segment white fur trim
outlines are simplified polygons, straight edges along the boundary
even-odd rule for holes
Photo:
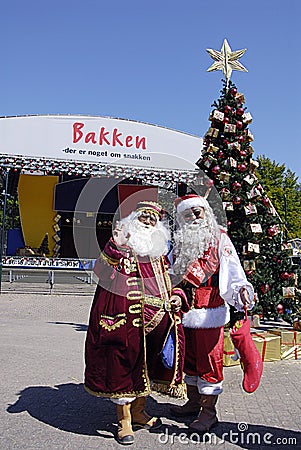
[[[186,313],[183,317],[182,323],[184,327],[189,328],[193,328],[197,329],[202,328],[214,328],[223,326],[230,321],[230,314],[228,305],[224,305],[216,308],[207,308],[193,309]]]
[[[110,398],[110,400],[114,403],[118,405],[124,405],[132,402],[137,398],[135,397],[129,397],[127,398],[123,397],[121,398]]]
[[[197,387],[200,394],[207,395],[218,395],[222,393],[223,391],[223,381],[222,381],[215,383],[209,382],[203,379],[198,376],[190,376],[186,374],[185,375],[184,380],[187,385],[195,386]]]
[[[208,206],[208,204],[207,199],[206,201],[204,197],[192,197],[194,198],[185,199],[180,202],[177,207],[177,211],[178,213],[182,213],[184,210],[189,209],[195,207],[204,207]]]
[[[222,393],[223,391],[222,384],[223,386],[223,381],[222,381],[215,383],[209,382],[199,377],[198,376],[197,384],[198,390],[200,394],[207,395],[218,395]]]
[[[196,375],[194,376],[185,374],[184,379],[184,380],[187,385],[197,386],[198,376]]]

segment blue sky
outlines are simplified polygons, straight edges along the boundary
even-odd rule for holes
[[[208,118],[213,101],[220,96],[222,72],[206,72],[212,61],[205,48],[220,50],[225,37],[233,50],[248,48],[240,62],[248,69],[248,73],[233,71],[231,79],[246,97],[246,106],[254,118],[250,128],[255,137],[253,144],[255,155],[264,154],[279,163],[283,163],[301,178],[300,155],[300,120],[301,115],[300,80],[301,67],[300,46],[301,0],[253,0],[249,2],[217,0],[213,2],[206,0],[127,0],[53,0],[49,2],[41,0],[12,0],[2,2],[0,14],[0,116],[32,114],[84,114],[117,117],[155,124],[200,136],[204,135],[209,126]]]

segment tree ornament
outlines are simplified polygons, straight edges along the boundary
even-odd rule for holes
[[[253,160],[254,159],[250,159],[250,172],[252,173],[256,172],[254,171],[257,170],[259,166],[259,163],[258,162]]]
[[[219,147],[214,146],[213,143],[210,143],[207,148],[207,152],[212,153],[214,153],[219,150]]]
[[[237,93],[235,97],[238,103],[241,104],[245,103],[245,98],[243,93]]]
[[[230,190],[226,188],[222,188],[220,192],[220,194],[223,200],[229,200],[230,198]]]
[[[237,140],[241,143],[245,141],[243,140],[245,140],[243,135],[239,135],[237,138]]]
[[[271,226],[267,229],[267,233],[268,235],[273,237],[279,233],[280,231],[279,226],[277,225],[273,225]]]
[[[290,278],[290,274],[288,272],[284,272],[280,274],[281,281],[282,280],[288,280]]]
[[[277,306],[277,310],[278,314],[283,314],[284,310],[283,305],[282,304],[278,304]]]
[[[237,190],[241,188],[241,183],[237,181],[234,181],[232,185],[232,188],[235,190]]]
[[[230,123],[226,124],[224,124],[224,132],[227,133],[236,133],[236,124]]]
[[[238,196],[237,196],[233,198],[233,202],[235,205],[239,205],[241,202],[241,198]]]
[[[262,201],[265,206],[269,206],[270,202],[269,198],[268,197],[264,197],[262,200]]]
[[[239,50],[232,52],[231,48],[229,44],[225,38],[220,52],[212,49],[206,49],[211,57],[215,61],[206,71],[222,70],[226,78],[227,87],[228,87],[230,78],[231,76],[232,70],[237,70],[247,72],[247,69],[237,60],[245,54],[246,49]],[[237,93],[237,89],[233,87],[230,91],[230,94],[235,96]]]
[[[223,151],[221,149],[218,153],[218,158],[220,159],[224,159],[225,157],[225,155]]]
[[[267,283],[266,283],[260,286],[261,293],[262,292],[264,294],[270,291],[270,285]]]
[[[289,286],[291,287],[282,287],[282,296],[285,298],[294,298],[296,294],[296,290],[294,286]]]
[[[217,165],[215,166],[211,169],[212,173],[217,174],[220,172],[220,166]]]
[[[232,107],[230,105],[226,105],[224,108],[224,113],[231,113],[232,111]]]
[[[243,122],[239,121],[236,121],[236,125],[237,129],[242,129],[243,127]]]
[[[237,168],[239,172],[245,172],[247,169],[247,165],[243,163],[242,164],[238,164]]]
[[[239,153],[242,158],[245,158],[247,156],[247,152],[244,150],[240,150],[240,152]]]
[[[215,109],[211,114],[209,119],[214,119],[218,121],[223,121],[224,117],[224,113],[223,112],[218,110],[219,109]]]
[[[225,123],[229,123],[230,121],[229,117],[225,117],[223,121]]]
[[[237,108],[236,113],[237,115],[242,116],[244,113],[244,109],[242,108]]]

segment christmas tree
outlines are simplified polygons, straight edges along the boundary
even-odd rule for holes
[[[38,253],[44,256],[48,255],[50,252],[49,248],[49,244],[48,233],[46,233],[39,248],[38,249]]]
[[[292,321],[299,311],[297,281],[300,268],[293,264],[289,247],[284,241],[284,225],[256,175],[256,169],[259,163],[252,158],[253,150],[251,143],[254,138],[249,128],[252,118],[251,114],[246,109],[244,96],[229,79],[233,68],[246,71],[237,66],[227,67],[230,55],[241,56],[245,50],[233,53],[225,40],[220,56],[224,57],[228,53],[228,58],[217,58],[214,52],[214,58],[220,62],[213,64],[209,70],[222,69],[226,76],[220,98],[213,103],[209,119],[211,124],[204,138],[204,146],[202,155],[197,164],[213,182],[222,200],[227,218],[228,233],[237,251],[249,280],[254,286],[257,300],[254,311],[261,314],[266,318],[282,317],[286,320]],[[208,50],[209,54],[216,51]]]

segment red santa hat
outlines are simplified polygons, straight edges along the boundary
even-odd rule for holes
[[[184,196],[176,198],[174,202],[177,212],[177,213],[181,213],[186,210],[189,209],[196,207],[203,207],[203,208],[208,206],[208,202],[207,201],[204,197],[194,194],[189,194]]]

